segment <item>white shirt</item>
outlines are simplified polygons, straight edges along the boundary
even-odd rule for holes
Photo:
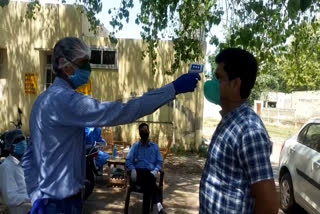
[[[0,166],[0,189],[1,195],[5,204],[9,207],[11,214],[26,214],[29,209],[22,204],[30,202],[30,200],[27,193],[25,180],[24,177],[24,173],[19,160],[14,157],[10,155],[4,161]]]

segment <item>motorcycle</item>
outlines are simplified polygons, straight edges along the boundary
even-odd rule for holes
[[[86,149],[86,178],[85,183],[84,200],[86,200],[91,194],[94,188],[95,184],[96,176],[98,175],[98,171],[96,167],[95,160],[95,159],[98,155],[98,150],[96,147],[96,143],[94,143],[94,145],[90,148]]]
[[[109,158],[109,155],[101,150],[100,148],[101,146],[105,146],[106,142],[101,138],[101,129],[99,128],[92,128],[88,127],[85,129],[86,149],[86,174],[85,187],[84,200],[85,200],[89,197],[93,190],[96,182],[96,177],[102,175],[102,173],[103,165],[107,163],[107,159]]]
[[[0,133],[0,158],[3,157],[7,157],[9,155],[8,151],[4,150],[5,144],[5,139],[6,133],[9,131],[7,130],[2,133]],[[9,122],[15,126],[15,129],[21,129],[22,125],[22,121],[21,116],[23,114],[22,110],[18,107],[18,115],[19,115],[16,121],[11,121]],[[28,139],[27,137],[27,141],[28,143]]]

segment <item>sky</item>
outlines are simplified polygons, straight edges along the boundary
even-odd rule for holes
[[[141,31],[141,26],[135,24],[135,19],[137,15],[139,12],[140,7],[139,0],[133,0],[134,4],[134,9],[130,10],[130,14],[129,23],[125,25],[124,24],[123,30],[122,30],[116,34],[116,37],[121,38],[126,38],[141,39],[140,33]],[[103,7],[102,11],[97,17],[104,25],[107,29],[107,30],[112,31],[112,26],[108,23],[111,21],[111,17],[108,13],[108,9],[111,8],[119,8],[120,2],[120,0],[102,0]],[[207,44],[206,57],[205,69],[209,71],[211,70],[211,66],[208,62],[208,56],[214,53],[216,48],[215,46],[209,44],[210,37],[206,39]],[[220,40],[223,40],[222,26],[220,26],[212,29]],[[163,38],[166,39],[168,38]]]

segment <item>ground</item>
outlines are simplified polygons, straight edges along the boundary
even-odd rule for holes
[[[178,156],[171,154],[167,159],[164,168],[165,172],[164,195],[164,203],[167,213],[188,214],[198,213],[199,202],[198,198],[199,184],[202,171],[205,162],[205,158],[200,158],[196,155]],[[125,194],[125,189],[108,187],[104,184],[98,184],[94,193],[88,200],[85,205],[85,213],[123,213]],[[133,193],[131,196],[129,213],[141,213],[142,201],[142,195]]]
[[[198,213],[199,205],[199,185],[203,168],[205,163],[205,158],[202,158],[195,154],[186,154],[182,156],[172,154],[166,159],[164,168],[165,172],[164,203],[167,213],[171,214],[194,214]],[[125,189],[108,187],[106,185],[101,179],[96,187],[95,191],[85,204],[85,213],[101,213],[105,214],[110,213],[123,213],[125,197]],[[281,146],[284,140],[295,132],[298,128],[290,127],[284,127],[267,125],[267,128],[274,144],[271,159],[273,169],[276,183],[278,186],[278,176],[279,172],[278,163]],[[130,204],[129,213],[135,213],[140,214],[142,206],[142,196],[138,194],[132,194]],[[210,139],[214,128],[217,123],[216,121],[206,120],[204,124],[204,138],[208,140]],[[279,189],[277,185],[277,190],[279,193]],[[280,210],[279,214],[282,213]]]

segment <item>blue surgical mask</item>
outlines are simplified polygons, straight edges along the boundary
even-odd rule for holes
[[[206,98],[208,101],[218,105],[220,105],[220,84],[218,79],[214,78],[213,79],[205,82],[204,87],[204,94]]]
[[[91,72],[91,68],[89,63],[87,63],[76,69],[75,74],[69,77],[69,79],[74,89],[76,89],[85,84],[89,81],[90,76]]]
[[[19,156],[17,157],[22,157],[26,150],[27,146],[26,140],[24,140],[16,144],[14,144],[14,149],[13,151],[14,155]]]

